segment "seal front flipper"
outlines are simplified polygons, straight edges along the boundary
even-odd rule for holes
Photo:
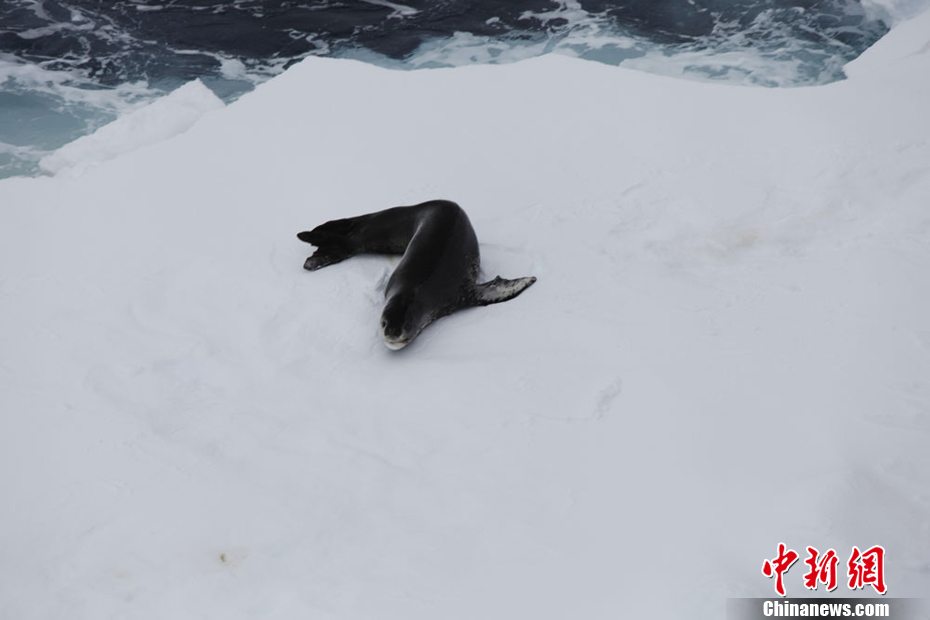
[[[503,279],[499,276],[486,283],[475,285],[475,296],[474,305],[481,306],[507,301],[516,297],[530,286],[536,281],[536,277],[526,277],[509,280]]]

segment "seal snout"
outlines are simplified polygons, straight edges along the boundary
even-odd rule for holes
[[[386,346],[392,350],[398,350],[406,346],[411,340],[404,338],[403,329],[390,325],[388,319],[383,317],[381,321],[381,326],[382,336]]]
[[[392,333],[388,330],[382,328],[382,336],[386,346],[392,350],[398,350],[403,348],[411,341],[407,338],[404,338],[402,333]]]
[[[406,346],[410,342],[403,340],[394,340],[384,337],[384,341],[386,346],[390,349],[394,351],[400,350]]]

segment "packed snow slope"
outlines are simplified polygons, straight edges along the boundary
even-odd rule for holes
[[[774,91],[681,81],[553,55],[509,65],[398,73],[346,60],[308,59],[226,108],[206,112],[188,132],[96,165],[67,167],[76,152],[97,163],[92,141],[56,160],[56,177],[0,181],[0,617],[12,619],[294,618],[364,620],[722,618],[726,597],[774,595],[774,584],[759,571],[781,541],[803,555],[805,546],[838,550],[842,567],[853,546],[884,545],[888,596],[924,596],[930,589],[930,131],[930,12],[900,25],[848,69],[850,80],[821,87]],[[293,235],[327,220],[440,197],[457,201],[468,211],[480,239],[485,277],[536,275],[539,281],[516,300],[442,318],[399,354],[387,350],[377,334],[383,287],[397,259],[361,256],[311,274],[300,267],[311,249]],[[802,561],[785,576],[789,596],[804,596]],[[205,104],[165,108],[165,126],[181,126],[170,110],[209,110]],[[128,132],[112,131],[124,152]]]

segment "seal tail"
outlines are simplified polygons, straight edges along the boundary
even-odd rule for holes
[[[357,251],[350,240],[350,236],[356,226],[351,218],[326,222],[310,231],[300,232],[297,236],[300,240],[318,247],[314,254],[305,260],[304,268],[308,270],[316,270],[326,266],[340,262],[355,255]]]
[[[514,298],[520,294],[536,281],[536,277],[526,277],[509,280],[503,279],[498,276],[486,283],[477,285],[475,293],[476,297],[474,305],[483,306],[506,301]]]

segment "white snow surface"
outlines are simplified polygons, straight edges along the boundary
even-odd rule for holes
[[[866,53],[847,81],[814,88],[756,89],[676,80],[554,55],[503,65],[399,73],[345,60],[309,58],[226,108],[207,113],[186,133],[69,175],[0,181],[0,617],[14,619],[507,619],[722,618],[727,597],[773,596],[775,587],[759,571],[781,541],[802,555],[806,546],[837,549],[842,571],[852,546],[884,545],[888,597],[916,597],[930,592],[930,182],[930,13],[923,13]],[[397,259],[360,256],[311,274],[300,267],[312,249],[293,236],[324,221],[434,198],[455,199],[469,212],[482,246],[484,278],[537,275],[539,282],[515,300],[442,318],[399,354],[387,350],[377,334],[384,284]],[[804,590],[802,560],[785,575],[789,596],[825,595]],[[832,596],[871,595],[841,586]]]

